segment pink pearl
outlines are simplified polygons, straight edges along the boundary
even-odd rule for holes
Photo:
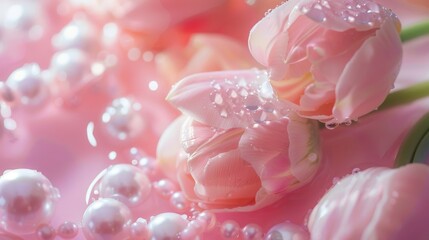
[[[102,240],[106,239],[113,240],[120,240],[127,239],[129,235],[128,227],[131,222],[131,213],[127,206],[119,201],[111,198],[103,198],[92,203],[85,211],[82,222],[83,232],[88,240]]]
[[[41,102],[47,98],[48,94],[48,90],[44,82],[40,68],[38,64],[27,64],[22,67],[17,69],[13,72],[11,74],[6,81],[7,85],[15,96],[19,98],[20,102],[25,105],[32,105],[37,104]]]
[[[154,189],[163,197],[169,197],[173,194],[176,189],[176,187],[174,183],[167,179],[162,179],[154,183]]]
[[[18,234],[32,233],[36,231],[38,226],[49,223],[54,211],[55,203],[59,196],[58,192],[52,185],[48,179],[40,173],[34,170],[26,169],[7,170],[0,178],[0,216],[3,229],[11,233]]]
[[[113,137],[117,139],[122,141],[139,136],[145,128],[146,123],[143,117],[140,112],[142,106],[137,102],[136,102],[131,99],[123,97],[124,98],[118,98],[113,100],[110,106],[108,106],[102,116],[102,121],[108,133]]]
[[[53,79],[51,87],[53,88],[52,90],[57,94],[61,95],[69,93],[75,90],[80,86],[86,82],[90,73],[90,60],[88,55],[84,52],[78,49],[68,49],[56,53],[52,58],[49,71],[52,75]]]
[[[130,227],[131,236],[132,240],[149,240],[150,238],[150,231],[148,227],[147,222],[145,219],[139,218],[136,222],[132,223]]]
[[[58,236],[59,236],[66,239],[74,238],[78,233],[78,225],[72,222],[64,222],[58,227],[57,232]]]
[[[242,233],[244,238],[244,240],[261,240],[263,239],[263,235],[262,230],[260,226],[256,224],[248,224],[242,229]]]
[[[176,213],[162,213],[152,218],[149,224],[149,228],[152,234],[152,240],[177,240],[179,233],[184,230],[188,223],[188,221],[180,215]]]
[[[216,224],[216,217],[214,213],[207,211],[205,211],[197,215],[197,220],[202,221],[205,223],[207,231],[208,230],[210,230],[214,228]]]
[[[136,167],[129,164],[118,164],[112,166],[108,168],[100,183],[99,189],[100,197],[112,197],[124,202],[125,203],[130,206],[139,206],[146,200],[149,195],[151,191],[151,183],[142,170]]]
[[[176,192],[174,193],[173,193],[170,199],[170,203],[178,210],[182,210],[182,211],[188,208],[189,208],[190,204],[188,200],[186,198],[183,192]]]
[[[58,49],[63,49],[76,48],[87,51],[94,51],[97,46],[97,29],[91,22],[84,18],[78,18],[74,19],[69,23],[56,35],[52,39],[53,45]]]
[[[286,240],[309,240],[310,238],[308,231],[302,226],[297,225],[287,221],[282,223],[281,223],[274,226],[268,231],[267,235],[266,240],[279,240],[277,239]]]
[[[222,223],[220,231],[221,231],[221,235],[226,239],[235,239],[239,237],[240,233],[240,227],[238,223],[232,220],[228,220]]]
[[[54,239],[56,234],[55,230],[52,226],[48,225],[42,225],[38,228],[37,233],[38,237],[42,240],[50,240]]]

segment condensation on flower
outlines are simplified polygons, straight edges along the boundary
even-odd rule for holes
[[[392,87],[400,68],[402,57],[402,48],[399,36],[400,23],[396,15],[390,10],[370,0],[311,0],[307,1],[291,0],[276,8],[254,26],[249,37],[249,48],[255,59],[269,69],[272,86],[281,99],[294,103],[299,109],[299,114],[304,117],[315,119],[328,123],[341,123],[358,118],[374,110],[382,103]]]
[[[268,84],[268,76],[265,71],[251,70],[216,72],[192,75],[184,79],[175,86],[168,96],[168,100],[183,112],[184,116],[180,117],[165,131],[158,145],[157,158],[161,166],[170,177],[178,180],[183,191],[188,198],[207,208],[232,208],[244,210],[252,210],[275,202],[287,193],[303,186],[313,178],[320,164],[318,129],[314,121],[302,118],[288,110],[288,106],[276,98]]]

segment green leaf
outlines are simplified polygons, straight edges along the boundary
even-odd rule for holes
[[[410,131],[401,146],[395,160],[395,165],[398,167],[411,163],[418,163],[416,162],[425,163],[429,158],[429,112],[420,119]]]

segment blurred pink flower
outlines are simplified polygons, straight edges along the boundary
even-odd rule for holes
[[[402,49],[399,37],[400,23],[395,14],[388,9],[370,0],[353,1],[349,0],[334,1],[330,0],[315,0],[305,1],[291,0],[275,9],[253,27],[249,37],[249,47],[253,56],[258,61],[269,69],[272,84],[280,98],[291,102],[297,105],[301,116],[332,123],[339,123],[355,119],[376,109],[383,101],[392,87],[400,67],[402,55]]]
[[[269,86],[266,71],[245,70],[241,71],[217,72],[191,75],[174,86],[167,99],[189,117],[181,117],[169,127],[160,139],[157,152],[157,159],[166,173],[173,178],[177,176],[182,189],[188,198],[202,204],[208,208],[235,208],[242,207],[241,210],[253,210],[267,205],[281,198],[284,194],[303,186],[313,178],[320,164],[318,128],[314,121],[302,118],[291,112],[278,115],[277,111],[286,111],[281,102],[274,98],[272,90]]]
[[[390,239],[394,240],[405,239],[427,239],[429,232],[426,224],[429,219],[429,213],[426,209],[429,198],[429,166],[421,164],[411,164],[401,168],[392,170],[385,168],[372,168],[346,177],[340,181],[326,194],[312,211],[309,222],[309,229],[312,236],[317,236],[317,239]]]
[[[186,76],[196,73],[213,71],[247,69],[256,66],[257,64],[253,59],[245,46],[244,46],[239,42],[226,36],[218,34],[193,34],[190,38],[186,46],[173,46],[156,55],[155,61],[158,72],[164,76],[172,84]]]

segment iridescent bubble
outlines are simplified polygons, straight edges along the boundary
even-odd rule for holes
[[[177,210],[181,210],[182,211],[190,207],[190,203],[186,198],[183,192],[174,192],[170,198],[170,202]]]
[[[22,67],[17,69],[13,72],[11,74],[5,82],[12,92],[14,96],[18,97],[21,103],[25,105],[32,105],[40,103],[47,98],[49,93],[45,82],[42,76],[41,70],[38,64],[27,64]]]
[[[111,105],[107,107],[105,111],[102,116],[102,121],[106,128],[108,133],[112,136],[120,140],[124,140],[135,137],[140,135],[145,128],[145,122],[143,117],[140,112],[141,108],[140,104],[128,98],[123,97],[123,98],[114,99]]]
[[[28,169],[7,170],[0,178],[0,210],[1,226],[5,231],[16,234],[34,233],[40,225],[48,224],[54,212],[55,203],[59,197],[58,190],[54,188],[48,179],[39,172]]]
[[[136,221],[137,222],[132,223],[130,227],[131,238],[134,240],[149,240],[150,238],[150,231],[146,220],[142,218],[138,218]]]
[[[216,218],[215,214],[209,211],[205,211],[203,212],[198,214],[197,218],[196,218],[197,220],[205,222],[205,228],[208,230],[210,230],[214,228],[216,224]]]
[[[188,221],[181,215],[176,213],[172,213],[168,212],[169,213],[162,213],[158,215],[153,217],[150,221],[149,226],[150,231],[151,229],[152,236],[152,240],[177,240],[178,234],[187,227]]]
[[[171,181],[167,179],[162,179],[154,183],[154,189],[163,197],[169,197],[173,194],[176,189],[176,188],[175,184]]]
[[[139,206],[146,200],[149,195],[151,191],[151,184],[149,180],[146,176],[143,170],[129,164],[118,164],[109,167],[104,175],[101,180],[99,187],[99,191],[100,197],[110,197],[115,198],[121,201],[130,206]]]
[[[129,226],[131,223],[131,212],[127,206],[119,201],[111,198],[104,198],[96,201],[89,205],[83,216],[82,225],[84,234],[88,240],[123,240],[129,238]]]

